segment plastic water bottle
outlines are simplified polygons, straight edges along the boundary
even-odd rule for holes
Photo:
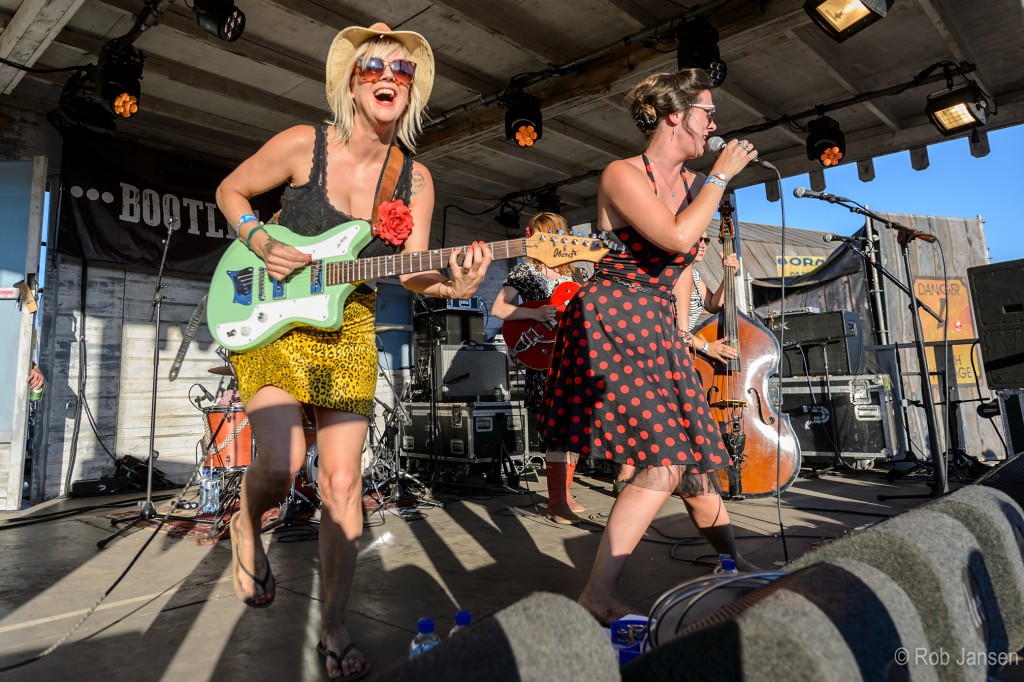
[[[198,497],[197,508],[199,513],[204,512],[209,492],[208,488],[207,479],[208,477],[207,472],[204,468],[201,472],[198,484]]]
[[[735,561],[729,554],[719,554],[719,565],[713,572],[717,574],[738,574],[739,572],[736,566]]]
[[[202,508],[203,513],[208,514],[215,514],[218,512],[220,505],[219,495],[220,491],[220,484],[219,477],[212,472],[208,472],[208,474],[204,480],[207,492],[205,502]]]
[[[471,622],[471,614],[467,611],[461,610],[456,613],[455,620],[455,624],[451,629],[449,633],[449,638],[456,634],[459,631],[469,626]]]
[[[433,618],[421,618],[418,622],[418,633],[413,639],[410,646],[410,659],[415,657],[436,646],[442,642],[435,632],[435,624]]]

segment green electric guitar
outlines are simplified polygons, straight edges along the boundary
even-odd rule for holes
[[[353,290],[365,280],[445,268],[455,247],[359,259],[355,257],[373,238],[370,223],[356,220],[339,225],[322,234],[311,237],[296,235],[283,225],[267,224],[266,229],[270,236],[311,256],[312,263],[295,271],[282,282],[270,278],[263,261],[237,240],[231,244],[219,262],[212,279],[208,296],[207,323],[213,338],[229,351],[247,351],[265,346],[296,326],[303,325],[332,330],[341,328],[344,302]],[[576,261],[597,262],[618,244],[599,238],[537,232],[530,237],[487,243],[495,260],[529,256],[553,267]]]

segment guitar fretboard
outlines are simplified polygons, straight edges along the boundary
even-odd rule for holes
[[[427,251],[404,253],[346,261],[327,263],[325,269],[325,280],[328,285],[334,285],[438,269],[447,267],[451,255],[458,247],[449,247]],[[487,243],[495,260],[501,260],[521,257],[527,255],[527,242],[525,238]]]

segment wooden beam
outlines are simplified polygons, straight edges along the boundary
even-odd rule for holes
[[[626,24],[636,29],[640,29],[650,26],[657,25],[659,19],[643,7],[633,0],[605,0],[605,2],[615,8],[623,18]]]
[[[200,28],[189,15],[177,11],[174,4],[159,17],[159,25],[215,47],[223,51],[272,66],[318,83],[325,83],[324,64],[322,60],[311,61],[309,57],[295,51],[288,46],[261,39],[249,39],[245,33],[237,41],[231,42],[222,41]],[[103,4],[133,16],[139,11],[140,6],[137,0],[102,0]]]
[[[85,0],[23,0],[0,36],[0,57],[28,67],[34,66],[39,58],[56,38],[70,18],[77,12]],[[0,65],[0,93],[10,94],[25,75],[26,71],[5,65]]]
[[[460,18],[505,41],[517,49],[533,56],[543,64],[563,64],[569,62],[572,56],[557,47],[566,44],[565,36],[557,33],[553,33],[538,24],[529,22],[529,18],[522,15],[514,3],[474,0],[434,0],[434,5],[446,8],[458,14]]]
[[[787,31],[787,35],[808,48],[811,58],[852,96],[872,89],[856,74],[844,64],[836,58],[835,43],[814,27],[809,26],[799,31]],[[899,131],[899,116],[881,99],[864,102],[864,106],[892,131]]]
[[[598,133],[587,130],[578,124],[570,124],[560,120],[545,119],[543,123],[545,134],[552,132],[559,134],[608,156],[612,159],[623,158],[635,155],[635,151],[617,144],[600,136]]]
[[[734,82],[727,81],[717,88],[716,92],[721,94],[733,101],[749,112],[763,118],[766,121],[779,119],[783,114],[758,99],[742,88]],[[778,126],[778,130],[798,144],[804,144],[804,139],[786,126]]]
[[[535,148],[523,149],[513,145],[510,141],[493,139],[480,142],[477,146],[484,148],[502,155],[511,157],[523,162],[535,165],[546,170],[559,172],[571,177],[585,173],[588,169],[576,164],[567,162],[561,158],[544,152]]]
[[[145,73],[159,75],[200,90],[213,93],[275,112],[288,112],[301,121],[316,125],[329,115],[326,107],[320,108],[309,106],[301,101],[290,99],[260,90],[250,85],[195,69],[189,65],[165,59],[151,54],[147,54],[145,64]],[[59,35],[58,42],[63,45],[74,48],[88,54],[99,54],[103,41],[66,29]]]
[[[948,11],[941,0],[916,0],[923,12],[929,19],[937,31],[944,39],[944,44],[950,48],[958,62],[966,62],[977,65],[971,78],[986,92],[990,93],[994,91],[985,84],[987,80],[976,56],[958,29],[957,22],[950,18]]]

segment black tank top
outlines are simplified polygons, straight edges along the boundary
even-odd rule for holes
[[[313,160],[309,183],[299,186],[286,186],[283,194],[279,222],[297,234],[311,236],[321,234],[338,225],[356,219],[336,209],[329,201],[326,188],[327,154],[327,125],[316,126]],[[411,194],[412,161],[407,154],[392,199],[401,199],[408,205]],[[395,253],[399,247],[391,245],[376,236],[358,255],[363,258]]]

